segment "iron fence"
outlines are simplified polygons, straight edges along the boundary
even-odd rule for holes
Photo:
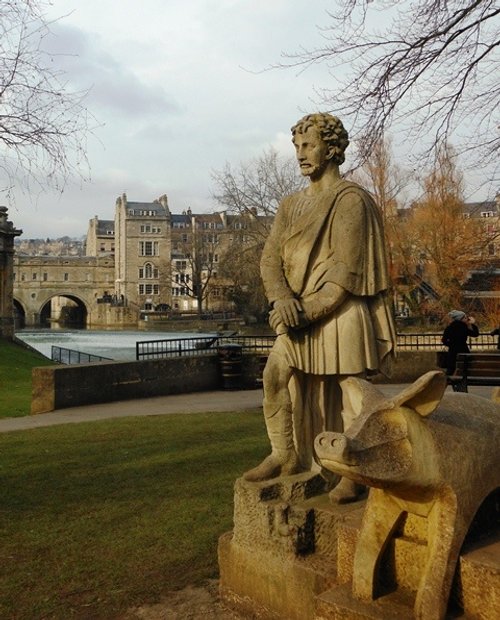
[[[79,364],[106,361],[114,361],[110,358],[109,358],[93,354],[86,353],[54,345],[51,346],[51,360],[57,362],[68,365],[73,364]]]
[[[153,359],[167,357],[203,355],[212,355],[216,354],[219,347],[227,344],[238,344],[242,346],[243,352],[260,352],[265,353],[270,350],[274,342],[274,336],[218,336],[208,337],[197,337],[143,341],[136,342],[136,360]]]
[[[397,346],[399,350],[440,350],[443,348],[442,339],[442,333],[409,333],[401,334],[397,334]],[[496,349],[497,345],[497,341],[496,337],[492,336],[488,333],[480,333],[478,337],[468,339],[468,344],[471,349],[482,349],[480,350]]]
[[[218,347],[228,344],[240,344],[243,353],[254,353],[267,354],[273,345],[275,336],[219,336],[207,337],[197,337],[143,341],[136,342],[136,360],[154,359],[168,357],[204,355],[216,355]],[[441,333],[397,334],[397,345],[399,350],[439,350],[443,348],[441,340]],[[473,349],[496,349],[496,338],[486,333],[481,333],[479,337],[469,339],[469,346]]]

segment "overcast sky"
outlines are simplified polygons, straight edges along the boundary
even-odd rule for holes
[[[320,64],[300,73],[294,69],[262,71],[280,59],[282,53],[322,44],[317,26],[330,22],[325,11],[332,4],[330,0],[130,0],[52,0],[51,16],[66,16],[54,25],[50,50],[66,55],[58,57],[74,89],[91,88],[86,104],[99,123],[87,146],[92,181],[70,183],[61,195],[49,191],[36,197],[18,194],[16,205],[10,207],[9,217],[27,238],[86,235],[88,220],[96,215],[103,219],[113,219],[115,198],[125,191],[130,201],[150,201],[167,193],[171,212],[179,213],[190,206],[193,211],[212,211],[218,207],[211,198],[211,170],[221,170],[227,161],[236,166],[257,156],[272,145],[284,154],[293,155],[289,127],[305,113],[316,111],[315,87],[334,86],[334,80]]]

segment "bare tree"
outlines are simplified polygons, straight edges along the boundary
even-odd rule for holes
[[[229,292],[231,300],[242,315],[252,315],[262,319],[267,312],[267,304],[260,277],[260,256],[277,208],[284,197],[304,187],[305,182],[298,170],[296,159],[280,157],[275,149],[271,148],[258,157],[234,169],[229,163],[223,170],[212,172],[212,178],[214,183],[213,198],[229,213],[237,217],[231,226],[237,225],[240,229],[231,233],[231,241],[223,252],[220,268],[220,274],[232,283]]]
[[[415,148],[428,155],[443,142],[452,139],[459,152],[467,151],[475,165],[497,164],[500,143],[498,127],[500,61],[498,56],[500,7],[497,0],[337,0],[336,5],[328,14],[331,24],[321,29],[325,44],[321,47],[284,55],[288,59],[281,66],[306,66],[316,63],[326,63],[334,85],[319,92],[322,102],[354,125],[353,138],[361,138],[361,161],[366,159],[389,126],[394,125],[406,129],[409,138],[421,141]]]
[[[86,93],[71,91],[62,72],[55,68],[56,60],[44,51],[44,42],[50,33],[50,24],[44,11],[46,4],[43,0],[0,0],[0,168],[2,175],[0,179],[0,189],[8,192],[15,183],[23,183],[29,187],[33,182],[42,187],[47,184],[60,188],[69,175],[86,163],[85,152],[85,139],[88,128],[88,114],[83,102]]]
[[[197,311],[200,316],[207,308],[208,299],[213,288],[219,267],[219,257],[222,251],[221,246],[220,233],[211,231],[205,231],[198,228],[199,222],[194,221],[193,228],[186,241],[177,243],[172,268],[172,287],[177,290],[181,297],[188,297],[196,300]]]
[[[262,252],[262,244],[252,244],[248,245],[234,244],[229,246],[223,256],[220,267],[220,275],[230,284],[227,288],[227,298],[234,306],[237,313],[244,317],[254,317],[260,322],[266,322],[269,307],[260,276],[260,256]]]
[[[247,163],[240,164],[239,168],[235,169],[227,162],[223,170],[211,172],[214,185],[213,197],[220,206],[229,212],[246,216],[262,216],[252,228],[252,233],[267,237],[269,218],[274,216],[280,202],[285,196],[297,191],[305,185],[304,180],[299,173],[295,157],[285,158],[280,156],[275,149],[271,148],[260,156]]]
[[[408,280],[406,272],[409,266],[400,259],[406,258],[406,250],[405,243],[407,236],[401,234],[404,226],[404,218],[400,216],[399,210],[402,200],[402,196],[410,179],[410,174],[394,162],[393,158],[390,138],[384,136],[374,144],[369,156],[362,166],[352,174],[353,179],[368,189],[374,196],[383,218],[386,249],[392,292],[404,297]]]
[[[392,139],[383,136],[380,140],[374,144],[369,156],[361,167],[353,173],[352,177],[371,192],[374,196],[376,202],[380,209],[384,223],[384,227],[389,266],[391,277],[395,278],[392,251],[395,232],[399,224],[398,209],[400,205],[402,195],[410,180],[410,173],[403,169],[393,161],[392,148]]]

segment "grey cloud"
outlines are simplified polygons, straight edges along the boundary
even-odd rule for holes
[[[44,47],[57,67],[66,73],[72,87],[89,91],[89,106],[102,106],[113,112],[118,112],[126,116],[166,114],[178,114],[181,110],[174,97],[165,92],[163,88],[149,85],[125,65],[117,60],[110,54],[102,50],[100,37],[61,22],[55,22],[52,27],[50,35],[46,38]]]

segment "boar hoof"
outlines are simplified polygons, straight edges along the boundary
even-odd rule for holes
[[[348,478],[342,477],[340,481],[334,489],[329,494],[329,498],[332,503],[338,504],[342,504],[354,502],[360,498],[364,491],[364,487],[357,484]]]
[[[243,479],[251,482],[268,480],[281,475],[292,475],[298,473],[302,470],[299,463],[298,458],[294,450],[291,450],[282,455],[278,455],[273,453],[267,457],[256,467],[243,474]]]

